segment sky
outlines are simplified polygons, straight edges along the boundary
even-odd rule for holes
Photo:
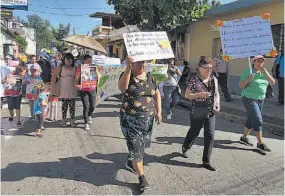
[[[98,12],[114,13],[113,6],[106,5],[106,0],[28,0],[29,7],[29,11],[25,11],[19,10],[13,12],[14,16],[18,16],[22,19],[27,20],[27,15],[37,14],[44,19],[48,19],[52,25],[57,27],[59,23],[66,24],[71,23],[71,30],[74,26],[76,34],[86,34],[90,31],[95,27],[101,24],[101,19],[92,18],[88,16],[93,13]],[[226,4],[235,0],[220,0],[222,4]],[[72,15],[81,15],[79,16],[70,16]]]

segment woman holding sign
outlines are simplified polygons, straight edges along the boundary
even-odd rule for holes
[[[89,131],[90,129],[90,125],[92,122],[92,118],[91,116],[95,108],[96,100],[96,89],[97,83],[100,79],[100,75],[97,68],[93,67],[94,70],[95,68],[95,74],[92,74],[92,71],[89,65],[93,64],[92,63],[92,57],[89,55],[85,55],[83,58],[83,64],[81,68],[77,69],[75,83],[75,87],[80,91],[80,95],[83,105],[83,114],[85,125],[85,130]],[[87,85],[82,85],[83,82],[87,83],[85,84]],[[83,77],[88,76],[87,79]],[[81,69],[84,68],[84,71]],[[82,80],[84,79],[85,81]]]
[[[262,123],[263,121],[261,112],[263,107],[266,91],[268,84],[273,85],[275,84],[275,80],[264,67],[264,60],[265,60],[263,56],[255,56],[253,59],[252,72],[251,74],[250,68],[245,69],[242,74],[240,80],[239,86],[242,90],[242,100],[248,114],[247,120],[245,124],[244,133],[242,137],[240,138],[240,142],[246,145],[253,146],[253,144],[249,141],[248,136],[252,128],[254,131],[258,141],[257,145],[257,149],[264,153],[272,151],[267,147],[267,145],[263,143],[262,138]]]
[[[150,146],[151,137],[152,133],[154,118],[155,117],[158,124],[161,122],[161,96],[157,85],[151,74],[146,72],[147,61],[142,61],[133,63],[131,58],[128,58],[126,71],[121,74],[119,81],[118,86],[123,95],[123,100],[120,112],[120,120],[121,128],[126,140],[129,152],[126,168],[130,171],[138,174],[139,179],[140,189],[142,191],[150,187],[144,175],[143,166],[143,157],[144,149]]]

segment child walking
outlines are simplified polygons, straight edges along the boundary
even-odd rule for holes
[[[43,82],[43,81],[40,75],[41,74],[40,70],[40,66],[37,64],[33,64],[30,68],[30,74],[28,74],[27,81],[27,90],[26,97],[28,101],[29,99],[29,104],[31,116],[32,121],[33,120],[35,120],[35,117],[33,113],[34,111],[34,107],[35,101],[37,97],[37,94],[33,94],[33,91],[32,91],[36,85]]]
[[[14,110],[16,110],[16,117],[17,125],[20,126],[21,124],[20,118],[21,108],[22,93],[22,89],[26,75],[26,68],[21,66],[16,68],[16,69],[13,73],[8,75],[2,82],[2,84],[5,84],[4,95],[7,96],[9,113],[10,113],[9,121],[13,123],[14,117]]]
[[[38,124],[36,132],[36,136],[40,136],[41,130],[45,129],[43,125],[44,123],[44,117],[45,109],[48,104],[47,101],[48,101],[47,92],[47,87],[45,83],[39,83],[36,87],[35,89],[37,93],[37,100],[35,101],[34,110],[34,114],[36,117],[38,121]]]
[[[47,120],[51,121],[52,122],[57,121],[58,119],[58,97],[54,95],[50,95],[48,99],[48,110],[49,116]]]

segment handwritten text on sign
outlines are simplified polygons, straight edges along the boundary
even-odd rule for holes
[[[220,30],[221,39],[224,55],[228,56],[233,59],[249,57],[249,56],[262,55],[270,53],[274,49],[272,38],[272,34],[271,30],[270,21],[262,18],[261,16],[255,16],[253,17],[245,18],[229,21],[223,22],[223,23],[219,30]]]
[[[129,33],[123,34],[125,45],[129,56],[131,56],[134,58],[134,62],[147,60],[158,59],[163,59],[174,58],[174,55],[167,36],[166,32],[136,32],[134,33]]]

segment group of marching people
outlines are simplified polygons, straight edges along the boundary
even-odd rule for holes
[[[152,132],[154,121],[158,124],[164,119],[170,120],[172,115],[172,107],[178,104],[181,91],[178,84],[180,80],[177,78],[184,74],[188,63],[184,63],[186,68],[181,72],[175,64],[173,59],[169,61],[168,72],[168,79],[164,83],[163,89],[164,95],[164,106],[162,114],[162,101],[157,82],[150,73],[146,71],[146,66],[151,61],[145,61],[133,62],[133,58],[129,57],[126,60],[126,69],[120,76],[118,83],[118,88],[123,93],[122,104],[120,110],[120,123],[123,135],[125,136],[129,153],[126,165],[126,169],[138,175],[140,188],[141,192],[150,187],[144,173],[143,164],[145,148],[150,146]],[[10,89],[16,89],[18,93],[15,93],[8,96],[8,105],[10,113],[9,121],[13,121],[14,111],[16,109],[16,116],[17,124],[20,125],[20,115],[22,92],[22,86],[29,83],[32,79],[36,79],[40,82],[35,86],[34,99],[30,100],[31,116],[37,118],[38,124],[36,135],[40,136],[41,130],[44,129],[44,109],[48,107],[50,120],[57,120],[57,106],[58,98],[62,99],[62,126],[68,126],[67,121],[67,112],[69,107],[70,117],[70,126],[75,127],[75,111],[76,99],[79,92],[83,105],[83,114],[86,130],[90,130],[90,125],[92,121],[92,114],[95,108],[96,94],[96,86],[86,89],[81,89],[81,71],[80,66],[75,65],[75,59],[71,52],[63,55],[59,54],[51,62],[47,54],[40,54],[40,61],[35,61],[36,57],[32,56],[30,60],[32,65],[28,68],[24,65],[17,67],[13,74],[19,78],[20,83],[9,84],[8,80],[9,76],[2,80],[7,86],[12,85]],[[191,101],[190,116],[191,125],[181,148],[181,153],[183,157],[188,158],[187,152],[191,148],[199,134],[203,126],[204,128],[204,150],[202,160],[202,166],[208,170],[215,171],[215,169],[210,162],[211,155],[214,143],[216,116],[215,114],[220,111],[220,97],[218,89],[219,81],[213,73],[217,73],[216,67],[217,63],[207,56],[201,56],[198,65],[198,74],[190,77],[188,72],[187,87],[184,97]],[[252,64],[252,69],[248,68],[244,70],[240,79],[239,86],[242,90],[242,100],[248,114],[247,120],[245,124],[244,133],[240,140],[241,143],[251,146],[254,146],[247,137],[252,129],[257,137],[257,147],[260,151],[267,152],[271,151],[262,140],[262,109],[266,91],[268,85],[274,85],[275,80],[264,67],[264,56],[254,56]],[[88,55],[84,55],[82,64],[92,64],[92,57]],[[226,101],[230,101],[231,99],[228,94],[225,94]],[[97,79],[100,80],[100,74],[96,68]]]
[[[62,118],[61,125],[64,127],[68,126],[67,115],[68,108],[70,113],[70,126],[75,127],[75,112],[76,98],[80,95],[83,105],[83,113],[85,124],[85,130],[90,130],[90,125],[92,121],[91,115],[95,109],[96,93],[96,87],[86,89],[82,89],[80,84],[81,80],[80,74],[81,76],[80,65],[75,65],[75,57],[70,53],[63,54],[57,53],[53,58],[47,52],[41,52],[38,60],[36,56],[31,56],[29,61],[21,63],[13,72],[1,80],[5,87],[4,93],[7,98],[9,111],[10,115],[9,119],[10,123],[14,121],[14,111],[16,111],[16,122],[18,126],[22,126],[20,121],[22,97],[27,94],[26,89],[27,85],[32,84],[35,86],[30,94],[34,95],[28,97],[31,116],[32,121],[37,121],[37,129],[34,134],[37,136],[41,136],[41,130],[45,130],[44,123],[45,119],[52,122],[58,120],[58,105],[59,97],[62,101]],[[92,64],[92,57],[89,55],[84,55],[82,64]],[[97,79],[100,78],[99,73],[96,68]]]
[[[128,68],[121,74],[118,85],[123,95],[122,104],[120,111],[120,122],[122,131],[125,137],[129,153],[126,165],[126,169],[138,175],[140,188],[141,191],[149,188],[149,184],[144,174],[143,164],[144,158],[144,149],[150,146],[154,120],[159,124],[163,118],[167,120],[171,120],[172,113],[171,108],[179,102],[179,90],[177,77],[181,76],[184,72],[179,70],[172,59],[170,60],[168,72],[168,79],[163,86],[164,98],[164,111],[162,116],[162,110],[161,97],[158,85],[150,73],[145,72],[148,61],[133,62],[132,58],[128,58],[126,63]],[[185,94],[185,98],[191,101],[190,116],[191,125],[181,148],[181,156],[188,159],[188,150],[192,147],[203,126],[204,128],[204,150],[202,160],[202,167],[212,171],[216,170],[210,162],[214,141],[216,117],[216,113],[220,111],[220,97],[218,89],[219,81],[213,74],[218,72],[215,69],[217,65],[210,57],[205,56],[201,56],[197,68],[198,72],[196,76],[189,77]],[[257,137],[257,149],[263,152],[271,152],[270,148],[262,141],[262,109],[267,87],[275,84],[275,80],[264,67],[265,58],[262,56],[254,56],[252,63],[252,67],[244,70],[240,79],[239,86],[242,90],[242,100],[248,114],[248,117],[244,128],[244,132],[240,139],[240,143],[251,146],[254,146],[247,137],[252,129]],[[231,101],[231,97],[225,93],[225,97],[226,101]],[[185,68],[186,70],[188,65],[184,62]]]

